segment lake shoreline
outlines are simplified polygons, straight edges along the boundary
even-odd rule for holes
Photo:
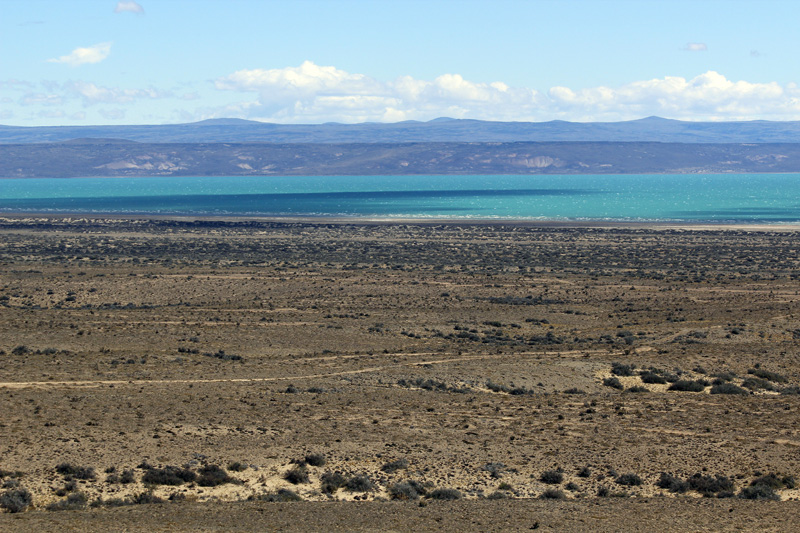
[[[354,217],[332,216],[258,216],[236,215],[169,215],[147,214],[87,213],[74,212],[70,213],[45,213],[10,212],[0,214],[0,220],[31,221],[39,219],[50,219],[62,221],[79,220],[140,220],[194,222],[227,222],[236,223],[251,222],[285,224],[333,225],[408,225],[431,226],[437,225],[454,226],[502,226],[533,227],[547,229],[635,229],[713,231],[725,230],[738,231],[800,231],[800,223],[770,223],[756,222],[752,223],[734,222],[730,223],[702,221],[611,221],[500,219],[476,219],[416,217]]]

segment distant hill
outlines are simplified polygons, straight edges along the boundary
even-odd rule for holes
[[[161,176],[318,175],[487,174],[575,174],[800,172],[800,143],[723,143],[600,142],[422,143],[143,143],[96,138],[55,143],[20,144],[0,144],[0,177]]]
[[[59,142],[89,138],[130,140],[145,143],[369,143],[481,142],[652,142],[687,143],[800,143],[800,122],[749,121],[743,122],[689,122],[649,117],[634,121],[583,123],[561,121],[539,122],[498,122],[441,118],[426,122],[409,121],[394,123],[291,125],[264,123],[238,119],[213,119],[194,123],[167,125],[26,127],[0,126],[0,144]]]

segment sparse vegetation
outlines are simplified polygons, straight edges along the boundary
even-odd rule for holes
[[[540,481],[547,484],[559,484],[563,482],[563,472],[556,470],[549,470],[542,473],[540,477]]]
[[[234,483],[237,481],[227,474],[225,470],[219,466],[211,464],[212,465],[207,465],[198,470],[198,475],[196,482],[199,486],[208,487],[212,487],[228,483]]]
[[[637,474],[631,473],[627,473],[619,476],[615,479],[616,483],[623,486],[637,486],[642,485],[642,480]]]
[[[3,492],[0,496],[0,508],[6,509],[9,513],[16,513],[23,512],[33,505],[33,500],[32,494],[27,489],[20,487]]]
[[[458,500],[462,498],[461,492],[456,489],[448,488],[438,488],[427,494],[427,498],[435,500]]]

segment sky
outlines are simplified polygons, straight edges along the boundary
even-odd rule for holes
[[[184,123],[213,118],[238,118],[278,123],[372,122],[425,121],[441,117],[505,121],[622,121],[654,116],[684,120],[800,120],[799,2],[792,0],[103,0],[0,0],[0,125],[33,126]]]

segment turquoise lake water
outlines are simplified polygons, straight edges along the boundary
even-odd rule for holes
[[[682,175],[577,175],[519,176],[515,175],[409,176],[219,177],[78,178],[66,179],[0,179],[0,213],[26,213],[131,214],[229,216],[305,216],[411,218],[501,219],[601,221],[664,221],[758,223],[800,223],[800,174],[752,174]]]

